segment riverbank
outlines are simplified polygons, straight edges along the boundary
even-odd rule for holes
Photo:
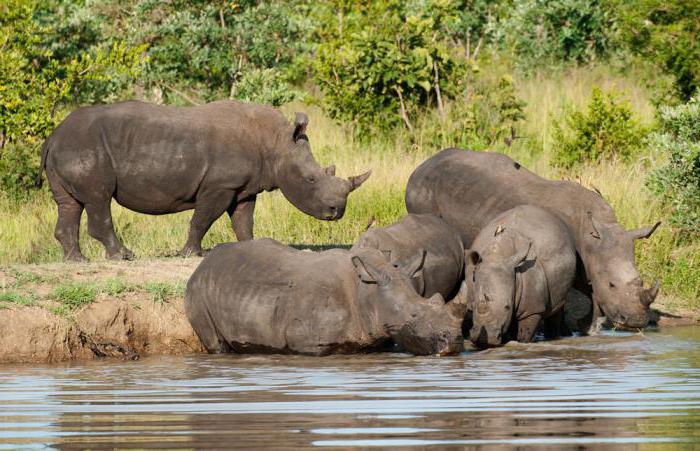
[[[200,262],[201,258],[163,258],[127,262],[97,261],[89,263],[57,263],[0,267],[0,363],[34,363],[92,359],[102,357],[132,359],[148,355],[178,355],[205,352],[184,314],[184,292],[187,280]],[[661,328],[679,325],[697,324],[700,317],[700,309],[688,309],[682,301],[666,296],[662,292],[655,303],[652,318]]]

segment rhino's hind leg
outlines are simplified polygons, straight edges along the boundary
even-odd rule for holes
[[[88,220],[88,233],[103,244],[109,259],[130,260],[134,259],[134,253],[122,245],[115,233],[111,212],[111,197],[106,200],[94,203],[86,203],[85,208],[87,212]]]
[[[55,229],[54,235],[61,245],[64,253],[64,259],[70,261],[86,261],[85,257],[81,253],[79,245],[79,236],[80,222],[84,206],[69,194],[62,186],[58,180],[50,178],[49,179],[53,196],[58,208],[58,218]]]
[[[203,252],[201,245],[202,240],[215,220],[223,214],[231,204],[234,197],[234,191],[223,190],[214,192],[198,194],[194,213],[190,222],[190,226],[187,241],[180,254],[185,257],[193,255],[201,256]]]

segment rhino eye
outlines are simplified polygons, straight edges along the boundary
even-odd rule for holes
[[[610,282],[609,283],[610,288],[615,288],[616,286],[614,283]]]
[[[316,179],[313,177],[308,177],[307,180],[308,183],[312,184],[316,183]]]

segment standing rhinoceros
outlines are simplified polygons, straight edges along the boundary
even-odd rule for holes
[[[576,257],[574,243],[568,228],[561,220],[544,210],[533,206],[518,206],[498,216],[479,233],[466,254],[466,266],[465,277],[473,312],[470,339],[479,347],[500,345],[513,338],[525,343],[532,341],[543,319],[553,317],[554,323],[550,328],[559,331],[558,315],[565,303],[567,293],[573,284],[576,273]]]
[[[381,250],[395,267],[403,267],[420,250],[425,251],[425,261],[420,271],[416,274],[411,274],[413,285],[420,296],[430,297],[436,293],[440,294],[446,299],[451,299],[458,291],[463,274],[464,252],[460,236],[448,224],[436,216],[408,214],[399,221],[386,227],[369,229],[359,237],[352,249],[367,247]]]
[[[194,107],[162,106],[135,101],[76,109],[60,124],[43,145],[41,167],[45,169],[58,210],[55,236],[61,244],[67,260],[83,260],[78,239],[80,218],[84,208],[88,213],[88,233],[104,245],[109,258],[133,258],[133,253],[122,245],[115,234],[110,209],[111,199],[132,210],[148,214],[165,214],[194,209],[187,241],[182,251],[183,255],[202,254],[201,241],[213,222],[226,211],[230,216],[238,240],[253,239],[253,213],[257,193],[279,188],[298,209],[319,219],[336,220],[343,216],[348,195],[368,178],[370,172],[345,180],[334,176],[335,167],[321,168],[313,158],[305,131],[309,120],[304,113],[297,113],[295,123],[290,125],[281,112],[270,107],[227,100]]]
[[[422,163],[412,174],[407,185],[406,204],[409,213],[430,213],[440,216],[461,234],[465,247],[469,247],[481,229],[498,215],[518,205],[531,204],[543,208],[561,219],[568,227],[574,239],[577,252],[583,264],[577,282],[577,287],[590,293],[591,287],[594,302],[613,323],[629,327],[644,327],[648,322],[648,308],[658,292],[658,285],[645,290],[634,260],[634,240],[649,237],[658,225],[634,230],[625,230],[619,224],[612,209],[599,194],[588,190],[575,182],[546,180],[527,170],[507,156],[498,153],[469,151],[460,149],[445,149]]]
[[[271,238],[220,245],[214,248],[193,274],[187,285],[185,309],[192,326],[207,350],[212,353],[226,352],[247,353],[295,353],[313,355],[368,352],[382,350],[393,342],[409,352],[422,355],[459,353],[463,346],[461,324],[467,305],[466,296],[459,296],[447,305],[438,293],[428,300],[416,294],[406,273],[413,273],[420,268],[424,255],[417,254],[408,264],[409,268],[395,268],[387,262],[381,252],[375,249],[359,249],[352,251],[337,249],[320,252],[301,251],[282,245]]]

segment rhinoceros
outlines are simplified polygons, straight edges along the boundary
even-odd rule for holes
[[[461,352],[463,345],[461,322],[467,307],[466,296],[459,296],[447,304],[438,293],[427,300],[416,293],[407,274],[419,271],[424,257],[419,252],[404,268],[394,268],[379,250],[366,248],[353,250],[335,249],[318,252],[297,250],[266,238],[216,246],[193,273],[187,285],[185,307],[187,316],[205,348],[211,353],[289,353],[313,355],[360,353],[385,350],[394,343],[408,352],[419,355],[445,355]]]
[[[626,231],[618,222],[613,210],[598,193],[589,190],[574,182],[546,180],[529,171],[507,156],[493,152],[479,152],[450,148],[441,151],[421,164],[410,176],[406,193],[406,206],[409,213],[438,215],[455,228],[463,240],[465,247],[469,247],[481,229],[498,215],[518,205],[530,204],[541,207],[561,219],[568,227],[574,239],[577,255],[582,260],[576,286],[587,294],[591,293],[595,304],[609,320],[619,326],[644,327],[648,322],[648,309],[658,293],[658,283],[645,290],[634,260],[634,240],[649,237],[659,225]]]
[[[430,297],[437,293],[449,300],[458,292],[463,273],[464,251],[460,237],[449,225],[436,216],[408,214],[394,224],[380,228],[372,228],[363,233],[353,245],[353,249],[368,247],[381,250],[395,267],[404,266],[420,250],[425,251],[425,261],[421,270],[411,279],[416,290],[421,296]]]
[[[465,277],[473,312],[470,339],[479,347],[498,346],[512,339],[523,342],[532,341],[543,320],[554,322],[548,329],[559,331],[559,314],[566,300],[567,293],[572,286],[576,275],[576,256],[574,243],[568,228],[561,220],[541,208],[526,205],[516,207],[503,213],[482,229],[466,253],[466,266]]]
[[[349,193],[359,187],[369,176],[369,172],[346,180],[336,177],[334,165],[323,169],[313,158],[306,132],[309,117],[299,112],[291,125],[280,111],[266,106],[227,100],[194,107],[163,106],[137,101],[80,108],[72,112],[54,131],[43,145],[41,167],[45,170],[59,212],[55,232],[67,260],[83,260],[78,238],[80,218],[84,208],[87,212],[89,234],[103,244],[108,258],[131,259],[134,254],[120,242],[114,231],[110,208],[112,198],[125,207],[141,213],[159,215],[194,209],[187,240],[182,255],[202,254],[201,241],[213,222],[226,211],[230,215],[237,240],[253,239],[253,214],[257,193],[279,188],[287,199],[303,212],[322,220],[337,220],[343,216]]]

